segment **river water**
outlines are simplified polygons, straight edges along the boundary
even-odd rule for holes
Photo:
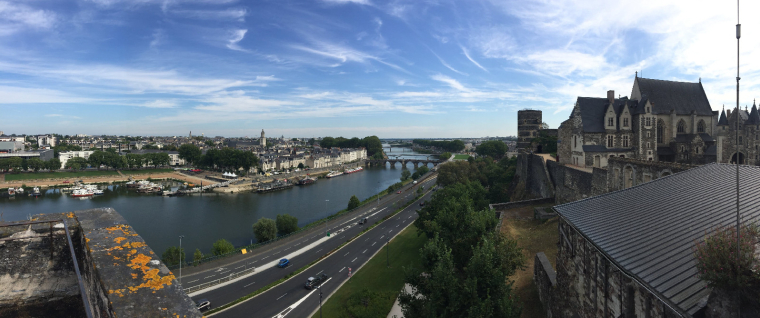
[[[147,194],[138,194],[120,185],[109,185],[104,195],[86,199],[74,198],[57,190],[48,190],[41,198],[19,197],[12,199],[0,198],[0,218],[4,221],[24,220],[30,215],[65,212],[104,207],[111,207],[118,211],[159,255],[170,246],[179,245],[178,235],[185,235],[182,244],[189,258],[197,247],[205,254],[210,252],[213,242],[224,237],[238,247],[253,242],[252,225],[261,217],[275,219],[277,214],[289,214],[298,218],[300,226],[328,216],[346,207],[351,196],[356,195],[361,201],[379,192],[400,180],[401,168],[398,163],[395,167],[370,167],[361,172],[328,179],[320,179],[314,185],[296,186],[290,189],[262,194],[255,193],[223,194],[214,193],[180,197],[166,197]],[[390,157],[425,159],[425,155],[420,155],[407,148],[396,148],[388,149],[386,144],[385,153]],[[413,169],[412,164],[407,164],[408,169]]]

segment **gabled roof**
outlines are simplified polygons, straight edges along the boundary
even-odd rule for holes
[[[605,132],[605,116],[609,102],[607,98],[582,97],[578,97],[577,101],[580,111],[584,132]],[[624,106],[627,102],[629,98],[626,97],[614,100],[613,108],[618,116],[622,111]]]
[[[753,106],[751,110],[747,120],[744,124],[747,125],[760,125],[760,115],[758,114],[758,110],[755,104],[753,104]]]
[[[591,242],[609,259],[640,283],[650,288],[659,297],[682,312],[692,315],[700,309],[700,302],[711,293],[704,281],[698,280],[693,250],[694,242],[703,240],[706,231],[720,225],[734,225],[736,220],[736,165],[712,163],[626,189],[553,207],[557,212]],[[754,208],[760,205],[760,192],[752,191],[760,182],[760,167],[740,166],[741,182],[740,202],[743,222],[760,222],[760,209]]]
[[[649,100],[654,103],[652,111],[653,114],[669,114],[672,108],[679,115],[690,115],[692,111],[696,111],[696,115],[712,115],[712,109],[701,83],[678,82],[672,81],[642,78],[643,77],[636,77],[636,81],[640,92],[642,96],[647,95]]]

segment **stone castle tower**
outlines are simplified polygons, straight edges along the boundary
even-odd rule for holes
[[[517,148],[518,150],[531,151],[532,147],[531,143],[534,138],[538,137],[539,131],[541,129],[542,121],[542,112],[539,110],[529,110],[527,109],[518,111],[518,135]]]
[[[261,148],[265,148],[266,146],[266,139],[264,130],[262,129],[260,141],[259,140]]]

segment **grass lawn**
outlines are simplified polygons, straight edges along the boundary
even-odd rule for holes
[[[504,218],[501,227],[501,231],[518,240],[518,245],[522,248],[527,261],[525,269],[517,272],[511,279],[515,281],[514,287],[523,307],[522,318],[545,318],[545,312],[539,298],[536,286],[533,282],[533,269],[536,252],[544,252],[551,263],[556,268],[557,243],[559,239],[557,227],[557,218],[550,219],[544,223],[536,220],[514,219],[508,219]]]
[[[83,171],[61,172],[48,172],[30,173],[8,174],[5,175],[5,181],[12,181],[25,180],[40,179],[63,178],[74,178],[87,177],[104,176],[108,176],[119,175],[116,171],[111,170],[109,171]]]
[[[135,170],[120,170],[121,173],[125,175],[144,174],[150,174],[161,173],[174,172],[174,169],[168,168],[164,168],[166,169],[155,169]]]
[[[382,251],[376,255],[366,264],[327,301],[322,305],[323,317],[355,317],[349,310],[357,310],[361,312],[371,314],[367,316],[385,317],[390,310],[397,296],[404,284],[403,266],[411,265],[420,267],[419,249],[424,245],[427,239],[424,235],[418,238],[416,226],[411,225],[392,240],[389,247],[390,251],[389,258],[391,268],[386,268],[386,250]],[[368,304],[364,306],[360,305],[365,298],[360,296],[365,288],[375,292]],[[319,311],[312,317],[319,318]]]
[[[454,156],[454,160],[466,160],[471,156],[464,154],[455,154]]]

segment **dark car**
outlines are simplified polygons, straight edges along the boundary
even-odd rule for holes
[[[203,311],[210,309],[210,301],[206,299],[201,299],[196,302],[196,306],[198,310]]]
[[[308,278],[306,283],[305,284],[305,288],[308,289],[312,289],[319,286],[320,285],[327,279],[327,275],[326,274],[322,274],[321,276],[314,277],[310,277]]]
[[[424,206],[425,204],[424,200],[422,203],[421,201],[419,205],[421,206]]]
[[[366,218],[361,218],[359,222],[359,224],[364,224],[368,223],[368,218],[364,217]]]
[[[281,259],[278,264],[277,267],[281,268],[285,268],[285,267],[289,266],[289,260],[287,259]]]

